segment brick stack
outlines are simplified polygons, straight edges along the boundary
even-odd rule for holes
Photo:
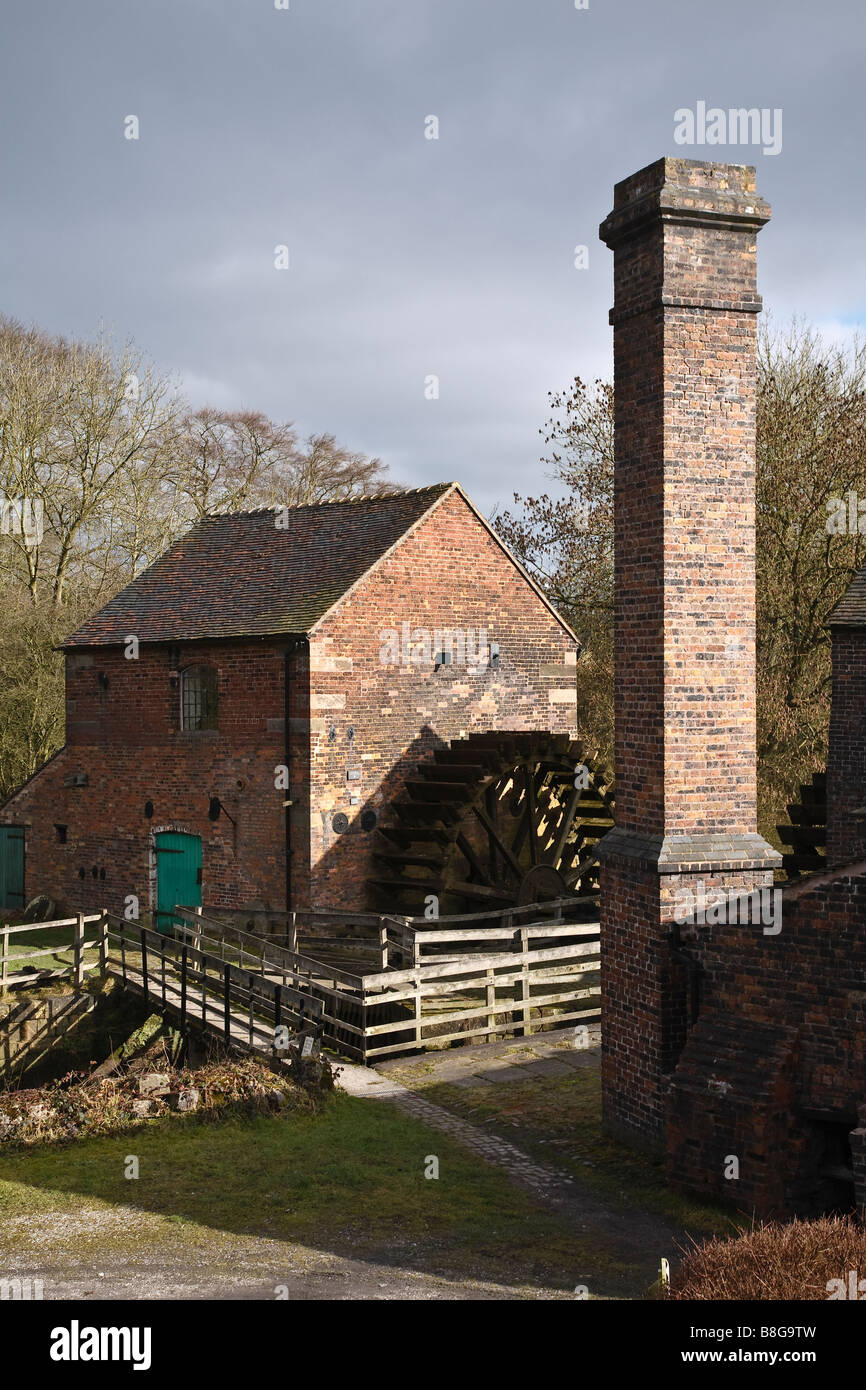
[[[599,231],[615,254],[614,341],[616,430],[616,827],[604,840],[601,886],[605,1023],[602,1068],[607,1130],[655,1149],[663,1145],[665,1082],[685,1039],[684,969],[670,951],[670,925],[677,890],[700,879],[710,887],[745,890],[770,884],[778,856],[756,832],[755,642],[755,454],[756,235],[770,215],[766,203],[756,195],[752,168],[663,158],[615,187],[614,209]]]

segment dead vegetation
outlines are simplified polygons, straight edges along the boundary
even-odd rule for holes
[[[173,1068],[165,1055],[162,1067],[157,1071],[153,1058],[139,1058],[127,1065],[118,1064],[108,1076],[103,1067],[89,1073],[72,1072],[44,1087],[0,1093],[0,1142],[7,1149],[62,1142],[92,1135],[110,1135],[180,1111],[203,1122],[276,1113],[315,1112],[321,1108],[323,1096],[333,1085],[333,1072],[326,1058],[315,1073],[295,1074],[287,1067],[275,1072],[265,1061],[251,1057],[210,1060],[196,1068]]]
[[[672,1277],[669,1297],[675,1300],[823,1300],[849,1297],[863,1275],[862,1296],[866,1298],[866,1229],[851,1217],[833,1216],[810,1221],[795,1220],[789,1223],[763,1223],[735,1239],[710,1238],[687,1252],[678,1271]]]

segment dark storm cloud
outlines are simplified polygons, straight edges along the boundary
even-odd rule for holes
[[[610,208],[613,183],[663,153],[754,163],[775,217],[759,240],[760,283],[766,304],[781,321],[796,311],[843,337],[859,324],[864,301],[861,79],[864,31],[858,3],[644,3],[595,0],[579,12],[571,0],[293,0],[287,12],[264,0],[97,3],[7,8],[3,19],[3,310],[54,331],[92,336],[100,321],[143,346],[161,366],[179,374],[195,402],[259,408],[383,457],[408,484],[457,477],[485,508],[542,482],[538,458],[548,390],[610,370],[611,257],[597,240],[597,225]],[[683,148],[674,144],[674,112],[697,104],[782,108],[785,138],[777,157],[753,148]],[[572,251],[579,242],[589,246],[589,269],[575,270]],[[274,247],[289,246],[290,270],[274,269]],[[140,140],[123,139],[124,117],[140,120]],[[423,138],[427,115],[439,117],[439,140]],[[425,400],[424,380],[439,376],[440,399]]]

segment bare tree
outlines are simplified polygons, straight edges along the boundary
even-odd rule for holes
[[[0,321],[0,488],[8,499],[26,498],[40,512],[41,524],[38,536],[12,527],[5,539],[4,569],[22,579],[33,599],[48,594],[56,607],[63,605],[70,581],[83,582],[97,593],[119,575],[134,573],[144,556],[157,554],[163,528],[153,502],[169,469],[179,402],[167,383],[129,343],[116,356],[105,339],[92,346],[55,338],[7,319]]]
[[[866,519],[866,346],[856,341],[847,350],[827,344],[811,329],[796,322],[781,333],[764,323],[759,339],[757,429],[757,666],[759,805],[762,833],[771,837],[795,786],[825,762],[830,690],[830,640],[826,624],[831,611],[866,558]],[[609,755],[613,733],[613,393],[611,385],[597,381],[591,389],[577,378],[568,392],[550,394],[553,417],[541,432],[551,452],[544,460],[557,491],[535,497],[515,497],[516,508],[494,518],[495,525],[581,637],[585,650],[577,665],[581,733]],[[827,522],[850,496],[863,501],[863,514],[854,530],[828,531]]]
[[[329,434],[312,435],[300,443],[291,424],[277,424],[258,411],[192,410],[180,393],[130,342],[116,350],[104,335],[92,344],[57,337],[0,317],[0,692],[0,799],[37,768],[63,739],[62,664],[55,647],[89,614],[135,577],[200,517],[209,512],[320,502],[389,486],[381,461],[344,448]]]
[[[332,434],[310,435],[301,443],[291,423],[277,424],[258,411],[224,412],[207,407],[187,414],[182,423],[176,468],[179,490],[185,502],[189,521],[212,511],[235,511],[259,507],[306,505],[357,495],[368,489],[383,490],[389,488],[381,460],[339,446]]]

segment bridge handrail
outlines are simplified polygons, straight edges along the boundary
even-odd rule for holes
[[[125,984],[141,989],[146,998],[161,999],[162,1006],[179,1010],[181,1018],[181,1030],[185,1032],[188,1016],[189,985],[200,985],[201,1021],[204,1027],[208,1021],[208,1005],[218,1015],[222,1013],[222,1031],[227,1045],[238,1042],[232,1027],[239,1023],[239,1015],[231,1007],[233,1002],[245,1003],[248,1022],[248,1044],[253,1050],[256,1024],[273,1023],[275,1038],[284,1016],[296,1015],[301,1031],[311,1025],[319,1038],[323,1030],[324,1004],[312,992],[312,985],[287,984],[284,971],[279,982],[257,971],[251,971],[139,923],[131,923],[106,912],[104,916],[106,943],[117,942],[120,946],[120,963],[106,960],[106,969],[121,976]],[[179,986],[180,999],[179,1006],[168,998],[168,985]],[[153,968],[154,958],[161,964],[161,971]],[[112,929],[110,921],[118,922],[120,931]],[[198,958],[198,970],[191,962],[191,958]],[[128,962],[127,955],[134,955],[136,963]],[[213,976],[208,968],[212,962],[215,968]]]

